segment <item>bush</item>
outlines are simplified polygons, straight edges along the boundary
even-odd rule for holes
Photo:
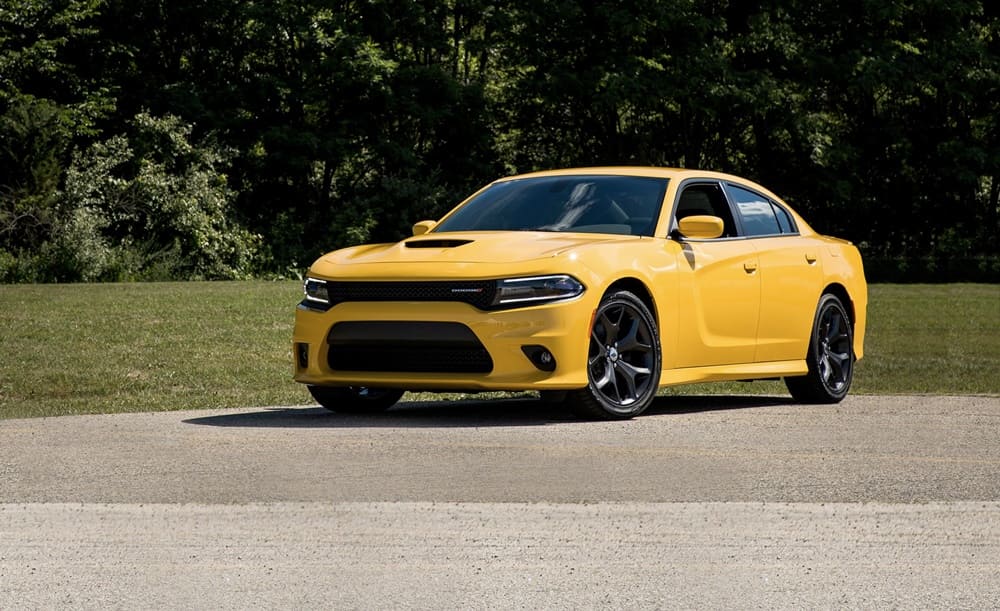
[[[203,279],[233,279],[249,277],[259,238],[234,223],[230,217],[235,194],[228,186],[224,169],[229,161],[224,151],[209,140],[191,143],[191,127],[175,117],[153,117],[144,113],[134,117],[131,134],[112,137],[75,154],[59,199],[59,214],[52,238],[43,251],[46,267],[43,279],[57,281]]]

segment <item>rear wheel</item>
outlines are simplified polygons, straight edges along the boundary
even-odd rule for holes
[[[605,296],[598,307],[592,327],[588,355],[588,387],[567,393],[566,400],[577,415],[585,418],[608,419],[627,419],[642,413],[652,402],[657,392],[661,366],[661,350],[655,320],[646,305],[630,291],[620,291]]]
[[[806,403],[836,403],[841,401],[848,393],[853,377],[853,330],[847,312],[840,300],[832,294],[826,294],[821,298],[816,314],[807,357],[808,373],[804,376],[784,378],[786,385],[794,400]]]
[[[374,413],[381,412],[396,404],[403,395],[404,391],[396,389],[373,388],[358,386],[338,387],[308,386],[309,391],[317,402],[323,407],[333,412],[346,413]]]

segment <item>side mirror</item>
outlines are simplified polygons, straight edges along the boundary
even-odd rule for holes
[[[437,224],[437,222],[432,220],[425,220],[415,223],[412,227],[412,232],[414,236],[422,235],[428,232],[434,228]]]
[[[723,235],[724,229],[724,222],[720,217],[705,215],[696,215],[683,218],[679,221],[678,226],[680,234],[684,237],[696,239],[714,239]]]

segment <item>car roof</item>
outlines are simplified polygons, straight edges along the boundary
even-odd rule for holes
[[[711,178],[723,180],[733,180],[741,182],[757,184],[750,180],[739,176],[719,172],[684,168],[641,166],[600,166],[596,167],[581,167],[540,171],[508,176],[497,180],[496,183],[532,177],[583,175],[615,175],[649,177],[674,179],[701,178]]]
[[[690,179],[710,179],[726,181],[733,181],[754,187],[765,195],[781,201],[779,197],[763,186],[749,179],[734,175],[718,172],[694,169],[666,167],[638,166],[601,166],[597,167],[583,167],[549,170],[509,176],[499,179],[494,182],[504,182],[528,178],[558,176],[589,175],[609,175],[663,178],[679,181]]]

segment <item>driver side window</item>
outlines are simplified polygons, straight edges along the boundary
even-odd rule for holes
[[[704,183],[684,186],[677,204],[673,226],[676,227],[678,222],[682,219],[689,216],[702,215],[716,216],[722,219],[724,224],[723,238],[736,237],[737,233],[732,214],[721,185],[717,183]]]

